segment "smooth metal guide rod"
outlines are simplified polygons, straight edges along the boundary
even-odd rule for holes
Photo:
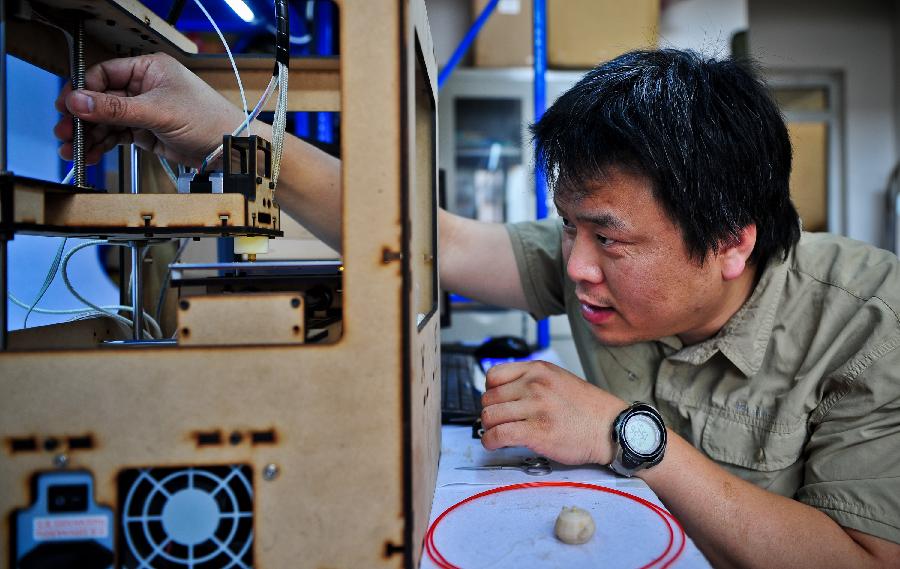
[[[133,340],[138,341],[143,339],[143,335],[144,320],[142,302],[143,295],[142,282],[142,254],[143,246],[142,242],[131,242],[131,263],[132,267],[131,280],[131,289],[132,293],[131,300],[132,305],[133,333]]]
[[[134,240],[131,244],[131,299],[133,326],[133,339],[138,341],[142,339],[143,324],[142,289],[142,243]],[[139,194],[141,179],[140,163],[141,155],[140,149],[135,143],[130,146],[131,194]]]
[[[72,81],[73,90],[85,89],[85,50],[84,21],[80,19],[75,24],[73,40]],[[84,125],[81,119],[73,116],[73,154],[74,184],[79,187],[86,187],[86,182],[84,156],[85,150],[85,138]]]
[[[131,181],[130,194],[136,194],[140,193],[140,183],[141,179],[140,164],[140,149],[137,145],[132,143],[130,147],[130,165]]]
[[[124,305],[129,302],[128,293],[128,286],[126,276],[126,251],[124,247],[116,247],[119,261],[119,305]],[[126,188],[126,180],[125,176],[126,168],[126,150],[124,145],[117,146],[117,168],[118,166],[117,187],[118,193],[123,194],[131,190]]]

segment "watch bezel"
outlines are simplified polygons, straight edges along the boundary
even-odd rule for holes
[[[612,432],[612,439],[618,448],[614,459],[609,466],[613,471],[626,476],[632,476],[636,471],[654,466],[663,459],[667,443],[667,434],[665,424],[659,412],[651,405],[641,402],[635,402],[619,414],[614,421]],[[624,425],[628,420],[637,415],[642,415],[650,418],[651,422],[656,426],[660,434],[660,443],[652,453],[642,453],[635,450],[628,442],[624,434]]]

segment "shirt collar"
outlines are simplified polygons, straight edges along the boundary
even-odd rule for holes
[[[658,340],[676,351],[669,356],[670,360],[699,365],[706,363],[716,352],[720,352],[748,378],[758,372],[762,364],[771,335],[777,309],[785,284],[788,262],[773,260],[767,265],[750,297],[714,336],[697,344],[684,346],[680,339],[673,336]]]

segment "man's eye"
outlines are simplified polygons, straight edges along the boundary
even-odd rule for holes
[[[613,245],[617,243],[615,239],[608,238],[602,235],[597,235],[597,239],[602,247],[608,247]]]
[[[563,217],[561,218],[563,227],[567,229],[573,229],[574,227],[571,223],[568,218]]]

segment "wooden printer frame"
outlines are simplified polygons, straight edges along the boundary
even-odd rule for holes
[[[343,332],[337,342],[324,344],[254,345],[252,336],[242,345],[227,348],[183,346],[10,350],[0,352],[0,565],[13,564],[11,539],[13,513],[32,504],[32,483],[42,472],[85,471],[93,476],[93,501],[116,512],[121,507],[117,480],[123,469],[244,465],[253,473],[253,566],[273,569],[418,567],[429,519],[440,447],[439,322],[436,299],[436,68],[423,0],[339,0],[340,58],[291,62],[291,110],[341,111],[343,211]],[[134,0],[46,0],[45,5],[89,7],[99,21],[120,31],[110,45],[93,42],[87,63],[117,54],[109,45],[171,52],[213,85],[231,89],[228,65],[189,54],[190,42]],[[1,0],[8,52],[48,69],[67,74],[65,44],[40,22],[18,21],[7,0]],[[249,98],[258,95],[271,72],[271,62],[241,58]],[[33,341],[55,336],[56,325],[29,330]],[[234,318],[253,318],[234,307]],[[57,224],[48,234],[65,234]],[[28,232],[42,233],[33,223]]]

